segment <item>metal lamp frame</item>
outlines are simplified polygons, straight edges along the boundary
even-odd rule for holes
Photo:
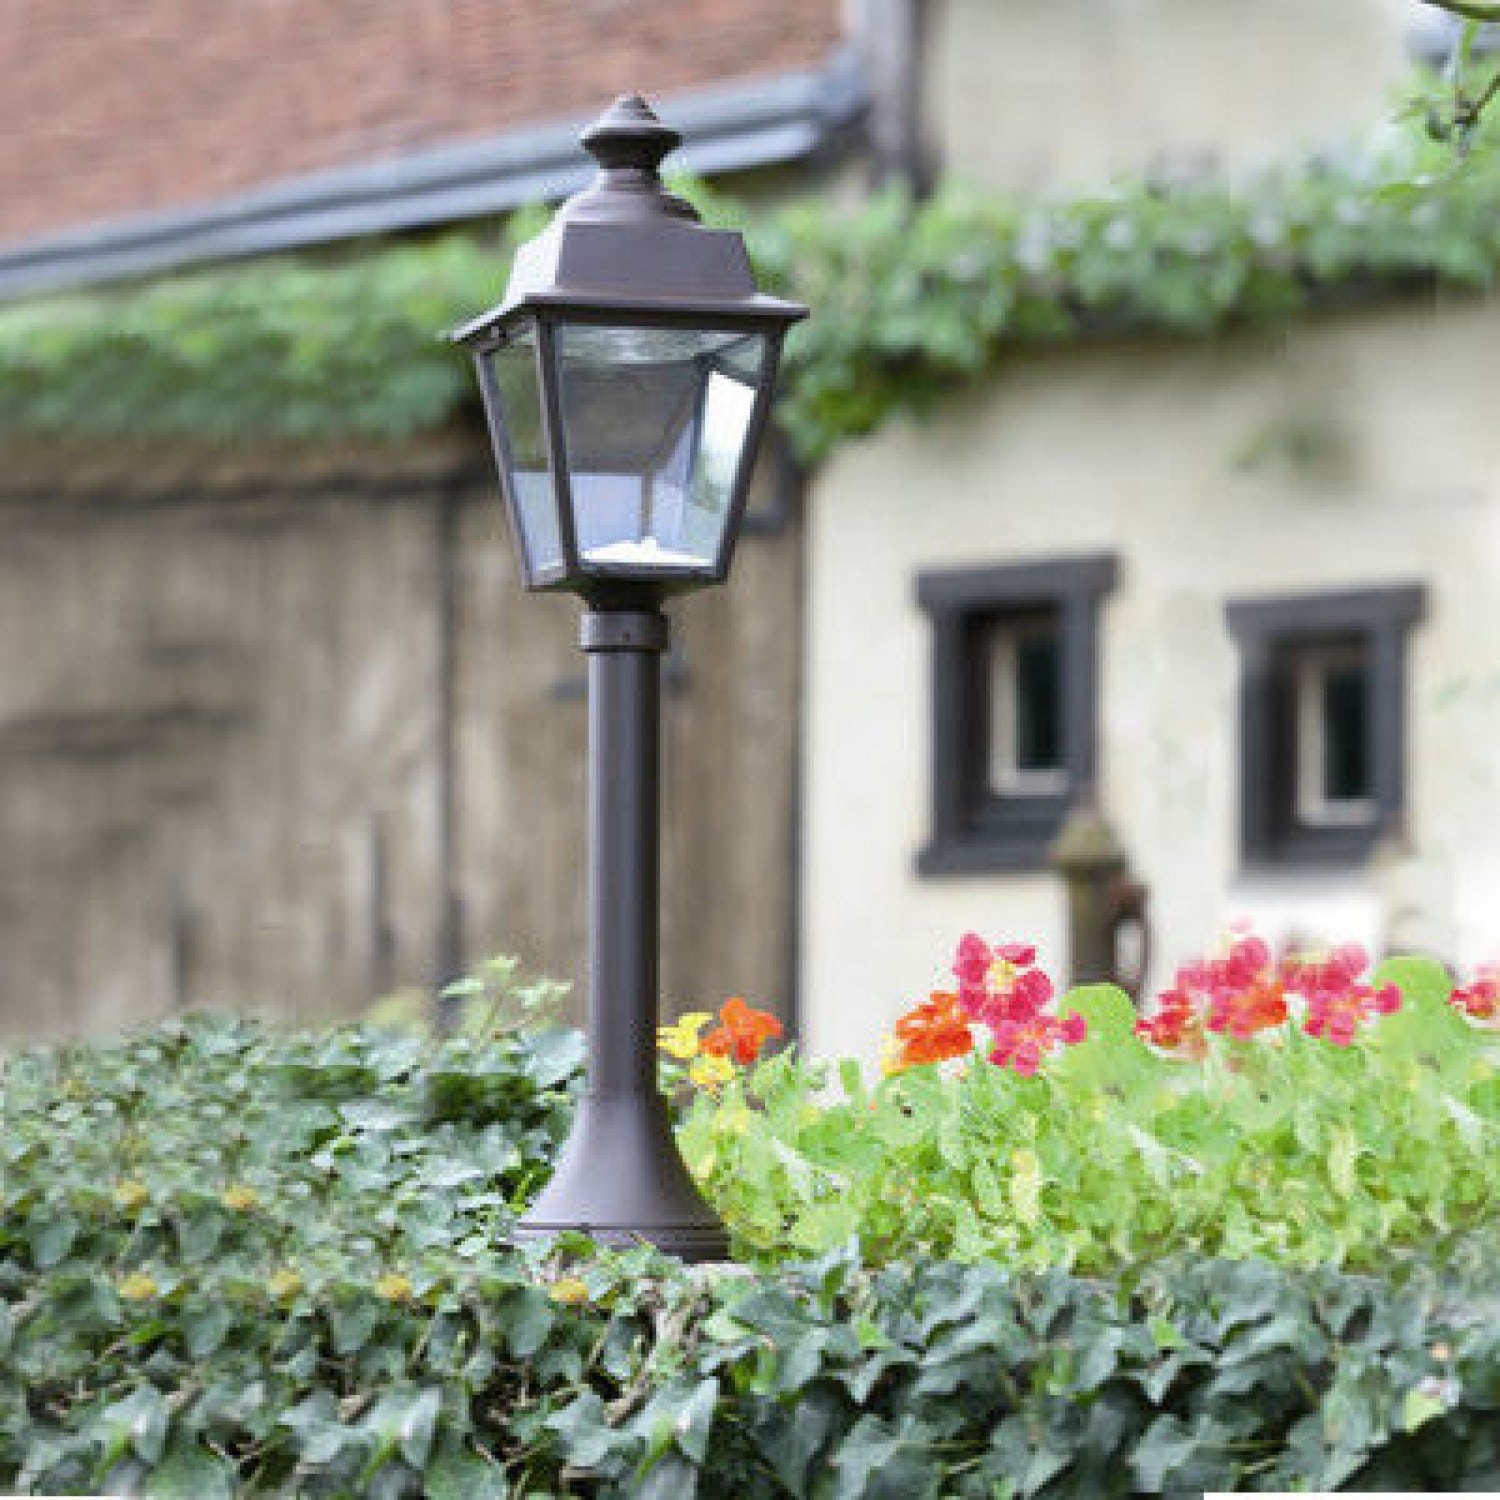
[[[726,1257],[729,1237],[681,1161],[657,1082],[660,819],[660,664],[669,633],[660,606],[666,597],[725,581],[744,516],[752,468],[765,431],[784,334],[808,309],[758,292],[740,235],[702,227],[693,208],[664,189],[657,168],[679,138],[635,95],[618,100],[581,138],[602,169],[594,184],[563,206],[547,230],[517,251],[505,300],[451,335],[474,354],[516,553],[527,590],[577,592],[585,602],[579,641],[589,663],[587,1088],[553,1177],[515,1231],[521,1239],[580,1229],[609,1244],[648,1242],[688,1260]],[[761,365],[713,563],[692,569],[590,563],[580,555],[558,359],[559,330],[573,326],[686,330],[762,336]],[[529,548],[503,409],[490,356],[534,327],[533,373],[539,394],[540,435],[557,512],[559,562],[538,566]]]
[[[622,585],[649,585],[658,599],[726,582],[747,504],[754,464],[769,422],[786,323],[780,318],[726,310],[722,305],[670,308],[641,303],[597,302],[555,298],[540,302],[532,299],[510,310],[471,345],[488,422],[497,454],[511,538],[522,567],[524,588],[534,592],[575,592],[587,597],[611,594]],[[568,326],[677,330],[761,337],[763,343],[753,406],[736,465],[730,499],[713,565],[698,568],[598,564],[587,561],[578,548],[576,514],[563,410],[557,336]],[[541,396],[542,435],[557,514],[561,561],[537,567],[527,545],[504,424],[489,358],[528,329],[535,330],[534,373]]]

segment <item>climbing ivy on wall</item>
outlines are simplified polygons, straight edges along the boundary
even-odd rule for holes
[[[894,190],[856,204],[824,198],[751,212],[698,189],[708,218],[745,223],[758,272],[770,287],[808,302],[816,313],[789,342],[780,419],[803,456],[814,461],[900,412],[920,411],[989,371],[1009,350],[1107,333],[1160,332],[1191,336],[1417,287],[1486,288],[1500,271],[1500,172],[1492,151],[1461,158],[1403,137],[1393,143],[1271,169],[1251,177],[1141,181],[1068,198],[1012,199],[951,185],[919,205]],[[55,297],[0,309],[0,435],[159,436],[234,442],[372,436],[397,440],[442,426],[473,400],[470,373],[439,332],[500,297],[510,248],[538,226],[528,212],[488,239],[467,233],[362,249],[333,260],[275,258],[111,292]]]

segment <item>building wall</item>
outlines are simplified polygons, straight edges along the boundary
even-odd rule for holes
[[[1158,980],[1240,914],[1304,934],[1379,939],[1387,919],[1399,916],[1397,940],[1468,960],[1500,947],[1500,774],[1492,751],[1500,726],[1500,638],[1491,618],[1500,583],[1500,435],[1492,407],[1500,302],[1402,304],[1204,344],[1159,339],[1016,357],[984,388],[944,403],[925,426],[900,423],[841,452],[810,493],[802,977],[805,1035],[813,1051],[873,1054],[881,1031],[940,978],[962,931],[1037,940],[1055,970],[1063,960],[1060,886],[1047,874],[918,878],[914,859],[928,832],[930,635],[913,596],[918,572],[1112,550],[1122,574],[1103,611],[1100,776],[1103,803],[1151,894]],[[1411,636],[1407,802],[1414,855],[1389,871],[1270,880],[1240,875],[1237,843],[1236,654],[1224,622],[1226,598],[1416,581],[1428,585],[1428,618]]]
[[[523,595],[516,583],[487,457],[470,443],[385,452],[291,456],[241,473],[225,455],[70,453],[30,460],[11,450],[0,505],[0,1038],[92,1032],[176,1010],[211,1007],[305,1017],[347,1012],[399,986],[431,987],[461,939],[467,959],[513,951],[532,971],[575,980],[582,971],[584,707],[573,603]],[[799,580],[795,511],[782,528],[743,541],[734,587],[672,609],[682,662],[667,706],[663,979],[668,1005],[717,1000],[735,990],[782,1008],[787,998]]]
[[[1068,183],[1103,183],[1115,175],[1199,167],[1212,160],[1250,167],[1269,158],[1315,148],[1393,114],[1411,67],[1404,48],[1407,28],[1422,9],[1411,0],[996,0],[934,0],[922,84],[928,133],[943,168],[967,181],[1001,188],[1051,190]]]
[[[351,975],[393,974],[432,944],[429,901],[437,854],[426,812],[433,799],[433,699],[411,689],[428,675],[433,649],[431,525],[421,506],[370,502],[335,485],[321,497],[262,495],[222,500],[182,491],[141,504],[120,493],[12,495],[0,502],[0,660],[0,1024],[9,1035],[82,1031],[197,1003],[315,1013],[349,1000]]]

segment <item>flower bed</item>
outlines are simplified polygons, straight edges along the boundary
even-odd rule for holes
[[[893,1073],[872,1085],[846,1067],[847,1100],[813,1095],[819,1074],[786,1055],[760,1059],[772,1028],[746,1005],[675,1031],[689,1153],[723,1152],[708,1180],[762,1267],[746,1274],[688,1273],[648,1251],[603,1255],[583,1241],[513,1252],[505,1235],[565,1131],[581,1050],[572,1032],[432,1039],[359,1027],[295,1036],[228,1021],[175,1022],[107,1046],[43,1049],[7,1059],[0,1075],[0,1492],[343,1497],[882,1497],[1094,1496],[1241,1488],[1500,1488],[1500,1275],[1492,1200],[1496,1092],[1481,982],[1452,1005],[1439,971],[1416,962],[1386,967],[1346,1045],[1305,1031],[1314,1009],[1276,966],[1288,1015],[1241,1040],[1214,1027],[1215,969],[1185,988],[1204,1035],[1137,1039],[1116,995],[1091,991],[1055,1003],[1019,950],[980,958],[971,944],[941,1027],[964,1025],[983,1051],[927,1062],[892,1054]],[[808,1261],[758,1242],[769,1181],[795,1230],[833,1234],[841,1200],[859,1204],[863,1239]],[[1246,1209],[1257,1261],[1191,1253],[1214,1184]],[[865,1131],[893,1158],[888,1168],[830,1198],[817,1153]],[[1091,1214],[1069,1196],[1094,1191],[1096,1155],[1129,1178],[1148,1217],[1179,1196],[1199,1206],[1134,1229],[1120,1199]],[[974,1193],[975,1265],[922,1251],[960,1191]],[[742,1200],[723,1182],[736,1151],[745,1170],[780,1155]],[[1096,1274],[1010,1268],[1046,1247]],[[1299,1211],[1280,1245],[1251,1192]],[[1324,1241],[1369,1273],[1310,1263]],[[1296,1113],[1313,1087],[1335,1089],[1342,1105]],[[1131,1093],[1158,1101],[1132,1122],[1150,1146],[1124,1128]],[[1234,1119],[1252,1146],[1233,1151],[1213,1134]],[[1060,1180],[1053,1154],[1069,1146],[1083,1160]],[[1297,1165],[1319,1175],[1305,1194],[1291,1193]],[[987,1131],[993,1183],[979,1171]],[[1410,1142],[1366,1132],[1425,1131]]]
[[[1456,991],[1440,966],[1420,959],[1390,960],[1372,975],[1358,948],[1275,959],[1261,940],[1238,933],[1214,956],[1186,965],[1140,1021],[1122,993],[1100,986],[1056,999],[1030,948],[965,938],[953,963],[953,989],[936,992],[896,1024],[883,1079],[873,1085],[849,1064],[836,1071],[843,1097],[827,1098],[832,1070],[783,1053],[694,1093],[681,1132],[685,1152],[734,1230],[739,1254],[773,1264],[789,1248],[819,1254],[857,1235],[872,1260],[933,1255],[1108,1274],[1178,1252],[1377,1269],[1395,1245],[1424,1246],[1495,1221],[1500,1198],[1500,1038],[1492,1028],[1500,987],[1494,972]]]

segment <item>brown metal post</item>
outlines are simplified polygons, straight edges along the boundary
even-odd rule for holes
[[[582,617],[581,638],[589,669],[588,1052],[586,1091],[555,1174],[516,1231],[521,1238],[541,1238],[572,1228],[614,1245],[647,1241],[686,1260],[726,1259],[729,1241],[721,1222],[699,1193],[681,1158],[656,1080],[659,914],[660,661],[668,642],[667,620],[656,609],[592,608]]]

